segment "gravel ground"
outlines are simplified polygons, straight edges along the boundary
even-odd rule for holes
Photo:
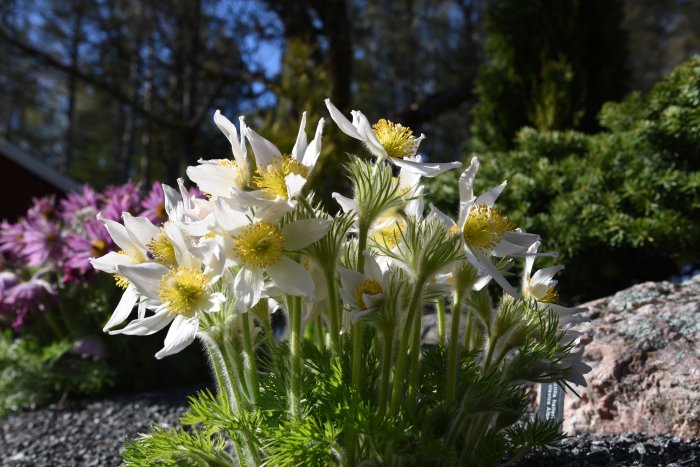
[[[0,419],[0,466],[16,467],[23,466],[41,467],[116,466],[122,461],[120,454],[124,439],[149,430],[151,421],[172,426],[184,412],[187,396],[194,392],[195,388],[181,389],[165,392],[115,396],[100,400],[69,401],[61,407],[54,405],[42,409]],[[614,436],[578,436],[567,439],[562,448],[549,456],[543,453],[533,453],[521,462],[518,466],[594,466],[603,465],[626,466],[663,466],[667,467],[700,466],[700,440],[685,440],[672,436],[648,436],[644,434],[626,434]]]

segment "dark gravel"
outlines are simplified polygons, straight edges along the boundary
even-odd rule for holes
[[[180,388],[172,391],[113,396],[100,400],[69,401],[61,406],[54,404],[46,408],[7,417],[0,420],[0,466],[72,467],[85,466],[117,466],[121,461],[121,452],[125,438],[149,431],[152,422],[173,426],[185,411],[187,397],[200,388]]]
[[[122,446],[126,437],[132,437],[142,432],[148,432],[152,421],[165,425],[174,425],[186,409],[186,397],[198,388],[181,388],[173,391],[114,396],[101,400],[70,401],[61,407],[55,404],[46,408],[8,417],[0,421],[0,465],[9,467],[30,466],[42,467],[115,466],[120,463]],[[685,440],[672,436],[649,436],[645,434],[625,434],[613,436],[578,436],[567,439],[561,448],[550,456],[544,453],[533,453],[522,461],[519,466],[649,466],[679,467],[684,466],[700,466],[700,440]]]

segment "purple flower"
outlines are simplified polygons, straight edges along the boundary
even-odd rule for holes
[[[27,212],[26,219],[28,223],[32,224],[50,222],[54,221],[58,218],[58,214],[56,207],[55,199],[52,195],[40,198],[33,198],[33,205]]]
[[[18,284],[8,290],[7,295],[4,301],[15,314],[15,319],[11,326],[16,330],[22,327],[27,316],[33,309],[38,308],[49,298],[53,298],[57,297],[57,293],[49,283],[42,279],[34,277],[30,280]]]
[[[61,260],[63,252],[63,245],[62,236],[58,225],[45,220],[32,223],[30,222],[26,223],[26,229],[23,236],[24,245],[21,251],[21,257],[31,266],[41,266],[48,262],[56,264]]]
[[[65,241],[66,247],[66,252],[63,266],[64,272],[68,275],[65,279],[70,280],[76,275],[81,276],[93,269],[88,259],[101,257],[108,252],[113,249],[114,245],[110,236],[104,225],[95,218],[87,220],[83,226],[84,233],[80,235],[73,233],[68,234]]]
[[[25,238],[25,234],[27,229],[27,225],[26,221],[22,220],[14,224],[3,221],[0,225],[0,253],[6,253],[11,257],[18,258],[22,258],[22,251],[26,245]]]
[[[100,200],[100,195],[88,185],[83,185],[80,192],[73,192],[68,194],[65,198],[60,201],[61,213],[61,217],[65,220],[71,220],[80,216],[81,212],[88,210],[92,212],[92,216],[98,212],[98,204]]]
[[[168,220],[168,215],[165,208],[165,198],[163,189],[160,182],[154,181],[151,189],[142,203],[143,210],[139,215],[147,218],[156,225],[159,225]]]
[[[11,311],[11,307],[7,302],[8,292],[18,283],[18,279],[17,275],[12,272],[8,271],[0,271],[0,315],[5,315]]]
[[[104,218],[116,221],[121,221],[122,212],[128,212],[135,214],[140,205],[140,199],[136,185],[132,181],[123,185],[110,187],[104,191],[105,203],[101,210]]]

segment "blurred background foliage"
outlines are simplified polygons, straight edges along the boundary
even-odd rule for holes
[[[700,51],[700,2],[681,0],[301,0],[7,0],[0,3],[0,137],[13,142],[64,173],[99,188],[135,179],[145,188],[154,179],[172,184],[196,159],[228,156],[230,149],[210,120],[217,107],[232,119],[244,113],[249,123],[284,149],[291,150],[302,110],[308,110],[309,132],[326,112],[322,100],[329,96],[341,110],[361,109],[373,120],[386,117],[429,135],[420,152],[431,161],[464,160],[477,150],[482,159],[481,188],[510,179],[500,207],[524,228],[542,234],[546,248],[559,250],[566,269],[561,297],[568,302],[597,297],[638,281],[671,277],[698,262],[698,61],[688,62],[667,79],[673,69]],[[327,124],[320,168],[315,175],[315,188],[325,196],[338,189],[345,154],[363,151]],[[430,186],[431,193],[446,210],[455,210],[456,188],[448,175]]]

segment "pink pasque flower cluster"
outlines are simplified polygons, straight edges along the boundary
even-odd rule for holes
[[[57,296],[58,283],[85,281],[94,273],[88,259],[98,257],[116,248],[104,225],[96,219],[101,211],[103,218],[119,221],[123,211],[149,218],[156,226],[167,219],[163,190],[159,182],[154,182],[145,197],[141,197],[137,184],[130,182],[122,185],[110,187],[99,193],[87,185],[59,200],[52,196],[34,199],[33,204],[24,217],[14,223],[4,221],[0,222],[0,320],[12,322],[13,328],[18,329],[24,324],[27,314]]]

